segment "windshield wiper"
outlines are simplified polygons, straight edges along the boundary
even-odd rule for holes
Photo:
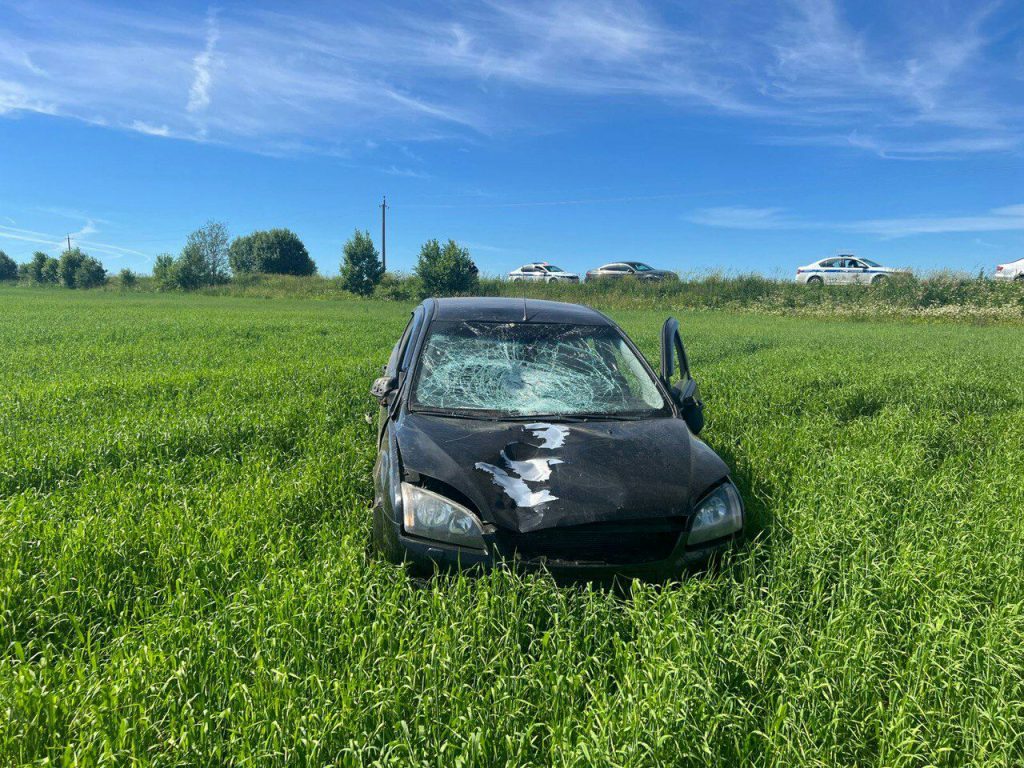
[[[579,412],[564,414],[543,414],[527,416],[517,416],[516,420],[525,419],[547,422],[560,422],[615,421],[634,421],[649,418],[652,414],[593,412]]]
[[[465,410],[459,411],[455,411],[433,408],[421,408],[410,409],[411,413],[462,419],[495,421],[503,418],[502,416],[487,412],[474,412]]]

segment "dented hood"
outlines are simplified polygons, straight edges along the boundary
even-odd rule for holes
[[[688,430],[683,420],[668,417],[629,421],[558,422],[498,421],[454,418],[406,412],[395,425],[401,462],[406,473],[414,472],[439,480],[455,488],[473,503],[483,520],[517,532],[605,521],[686,515],[703,491],[729,473],[723,462]]]

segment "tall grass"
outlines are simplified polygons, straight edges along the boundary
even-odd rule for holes
[[[750,512],[748,543],[716,571],[669,585],[634,585],[629,596],[504,573],[416,582],[367,553],[374,436],[366,390],[404,324],[410,305],[391,302],[226,299],[222,297],[0,290],[0,765],[515,765],[1016,766],[1024,763],[1024,362],[1019,327],[818,320],[702,312],[681,314],[684,334],[707,401],[706,438],[732,465]],[[652,360],[665,308],[612,310]]]
[[[898,277],[880,286],[840,286],[810,287],[754,275],[728,276],[712,273],[689,276],[682,280],[657,283],[644,283],[633,280],[588,282],[581,284],[525,284],[484,277],[474,295],[499,296],[525,296],[586,303],[610,309],[674,307],[701,309],[723,309],[789,315],[877,318],[889,317],[1024,321],[1024,283],[1006,283],[954,274],[938,273],[924,278]],[[261,298],[305,298],[350,300],[339,279],[319,276],[301,277],[266,275],[245,275],[228,283],[202,290],[204,294]],[[378,288],[375,298],[402,302],[417,299],[422,291],[416,279],[407,275],[389,274]],[[142,292],[155,290],[152,281],[143,277],[133,290]],[[117,281],[112,281],[107,290],[123,292]]]

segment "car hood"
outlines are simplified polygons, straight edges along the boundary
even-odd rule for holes
[[[404,477],[417,473],[449,485],[472,502],[483,521],[517,532],[605,521],[686,515],[709,487],[728,475],[728,468],[714,452],[692,434],[681,419],[665,417],[635,421],[551,422],[496,421],[454,418],[407,412],[394,425]]]

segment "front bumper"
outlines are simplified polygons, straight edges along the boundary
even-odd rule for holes
[[[705,565],[715,554],[729,549],[743,533],[742,529],[736,534],[693,547],[687,547],[688,526],[679,530],[677,540],[666,556],[640,562],[610,562],[606,560],[560,556],[553,552],[546,556],[523,556],[510,541],[515,537],[505,532],[495,531],[487,534],[487,552],[474,550],[406,535],[400,525],[392,523],[395,527],[395,534],[408,562],[419,572],[474,570],[488,571],[497,566],[506,566],[522,572],[548,571],[554,575],[578,579],[599,579],[616,576],[657,581],[674,578]]]

